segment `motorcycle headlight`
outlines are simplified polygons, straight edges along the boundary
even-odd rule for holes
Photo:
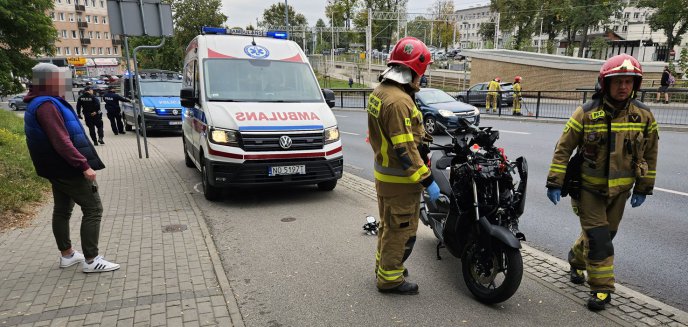
[[[155,108],[153,107],[143,106],[143,112],[148,113],[153,113],[155,112]]]
[[[239,145],[239,135],[238,131],[232,130],[224,130],[212,128],[211,127],[209,140],[213,143],[223,145],[238,147]]]
[[[446,110],[438,110],[438,113],[444,117],[450,117],[454,116],[454,113],[452,111]]]
[[[329,128],[325,129],[324,134],[324,138],[325,144],[327,144],[335,142],[339,140],[340,138],[340,134],[337,126],[334,126]]]

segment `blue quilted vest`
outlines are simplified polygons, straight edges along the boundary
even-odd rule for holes
[[[43,130],[37,119],[37,112],[42,104],[49,101],[59,110],[65,122],[65,126],[69,134],[71,141],[76,149],[86,158],[89,166],[95,170],[106,168],[96,153],[94,146],[90,142],[71,105],[61,98],[49,96],[38,96],[30,101],[24,116],[26,140],[30,155],[38,175],[45,178],[65,178],[83,176],[83,171],[79,168],[72,166],[59,155],[52,146],[47,135]]]

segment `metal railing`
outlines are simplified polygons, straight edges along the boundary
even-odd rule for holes
[[[521,110],[522,117],[536,119],[540,118],[559,119],[568,119],[577,107],[590,100],[595,91],[592,90],[578,90],[574,91],[522,91]],[[688,90],[681,90],[673,89],[668,90],[670,100],[669,104],[661,103],[664,99],[663,95],[661,101],[657,101],[656,89],[641,89],[637,99],[649,106],[659,124],[680,125],[688,125]],[[461,96],[464,101],[481,109],[482,114],[499,116],[506,115],[512,115],[513,103],[513,92],[500,91],[497,113],[485,110],[487,91],[463,92],[448,92],[454,97]],[[341,108],[352,108],[365,109],[368,103],[368,97],[373,89],[331,89],[335,94],[335,106]]]

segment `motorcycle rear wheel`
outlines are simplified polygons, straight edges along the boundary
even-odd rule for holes
[[[481,302],[487,304],[500,303],[510,298],[517,290],[521,283],[523,272],[523,263],[521,254],[519,250],[494,243],[491,251],[477,243],[472,243],[464,253],[461,259],[462,263],[462,271],[464,281],[470,292]]]

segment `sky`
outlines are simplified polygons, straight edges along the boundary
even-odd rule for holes
[[[256,18],[262,19],[262,12],[273,4],[285,1],[283,0],[222,0],[222,10],[224,14],[228,16],[227,25],[231,27],[240,27],[244,28],[250,24],[256,26]],[[320,17],[327,23],[328,22],[325,18],[325,13],[326,0],[287,0],[288,4],[298,13],[304,14],[310,26],[314,25]],[[408,12],[413,13],[425,13],[435,0],[408,0]],[[480,5],[489,4],[490,0],[455,0],[454,3],[456,9],[466,8],[473,5]]]

